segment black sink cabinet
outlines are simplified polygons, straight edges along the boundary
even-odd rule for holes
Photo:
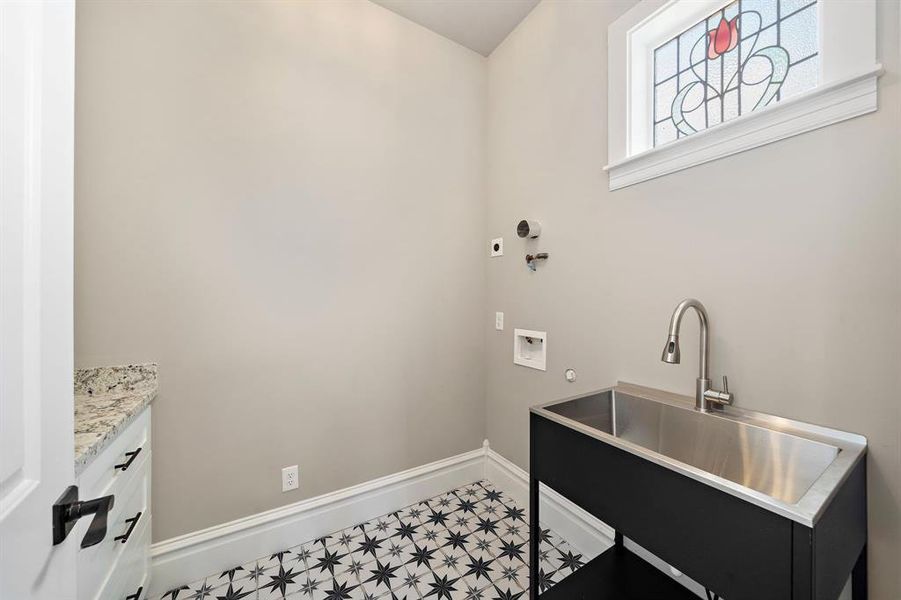
[[[530,412],[530,531],[530,581],[538,582],[539,485],[545,484],[611,526],[617,532],[614,546],[544,593],[531,584],[529,598],[549,600],[612,599],[658,600],[694,599],[698,597],[622,546],[622,537],[626,536],[726,600],[836,600],[853,571],[853,600],[866,600],[866,456],[858,462],[813,527],[806,526],[539,415]]]

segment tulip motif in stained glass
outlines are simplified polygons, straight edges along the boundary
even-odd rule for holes
[[[816,87],[819,79],[819,62],[816,0],[736,0],[657,48],[654,53],[654,147],[684,137]]]
[[[729,51],[733,50],[737,46],[738,40],[738,17],[734,17],[731,21],[726,21],[725,17],[721,17],[718,26],[714,29],[709,31],[707,44],[708,50],[707,55],[709,59],[713,60]]]

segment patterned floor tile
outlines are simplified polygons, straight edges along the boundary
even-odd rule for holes
[[[486,480],[469,484],[376,518],[265,557],[259,557],[234,568],[171,591],[154,600],[526,600],[529,592],[529,536],[528,513]],[[538,535],[540,564],[538,585],[543,592],[583,565],[584,559],[560,537],[543,527]]]

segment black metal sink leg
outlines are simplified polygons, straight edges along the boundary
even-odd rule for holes
[[[530,535],[529,540],[530,544],[529,555],[530,558],[529,565],[530,578],[529,595],[530,600],[537,600],[539,593],[538,576],[540,564],[539,556],[539,552],[541,532],[539,521],[539,480],[530,477],[530,504],[529,508],[530,522]]]
[[[852,572],[852,600],[867,600],[868,596],[867,571],[867,547],[865,544],[856,562]]]

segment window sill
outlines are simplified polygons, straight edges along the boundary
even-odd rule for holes
[[[877,110],[877,80],[882,72],[882,66],[877,64],[873,68],[854,76],[816,88],[807,93],[735,119],[682,139],[654,148],[605,166],[609,176],[609,190],[622,188],[767,144]]]

